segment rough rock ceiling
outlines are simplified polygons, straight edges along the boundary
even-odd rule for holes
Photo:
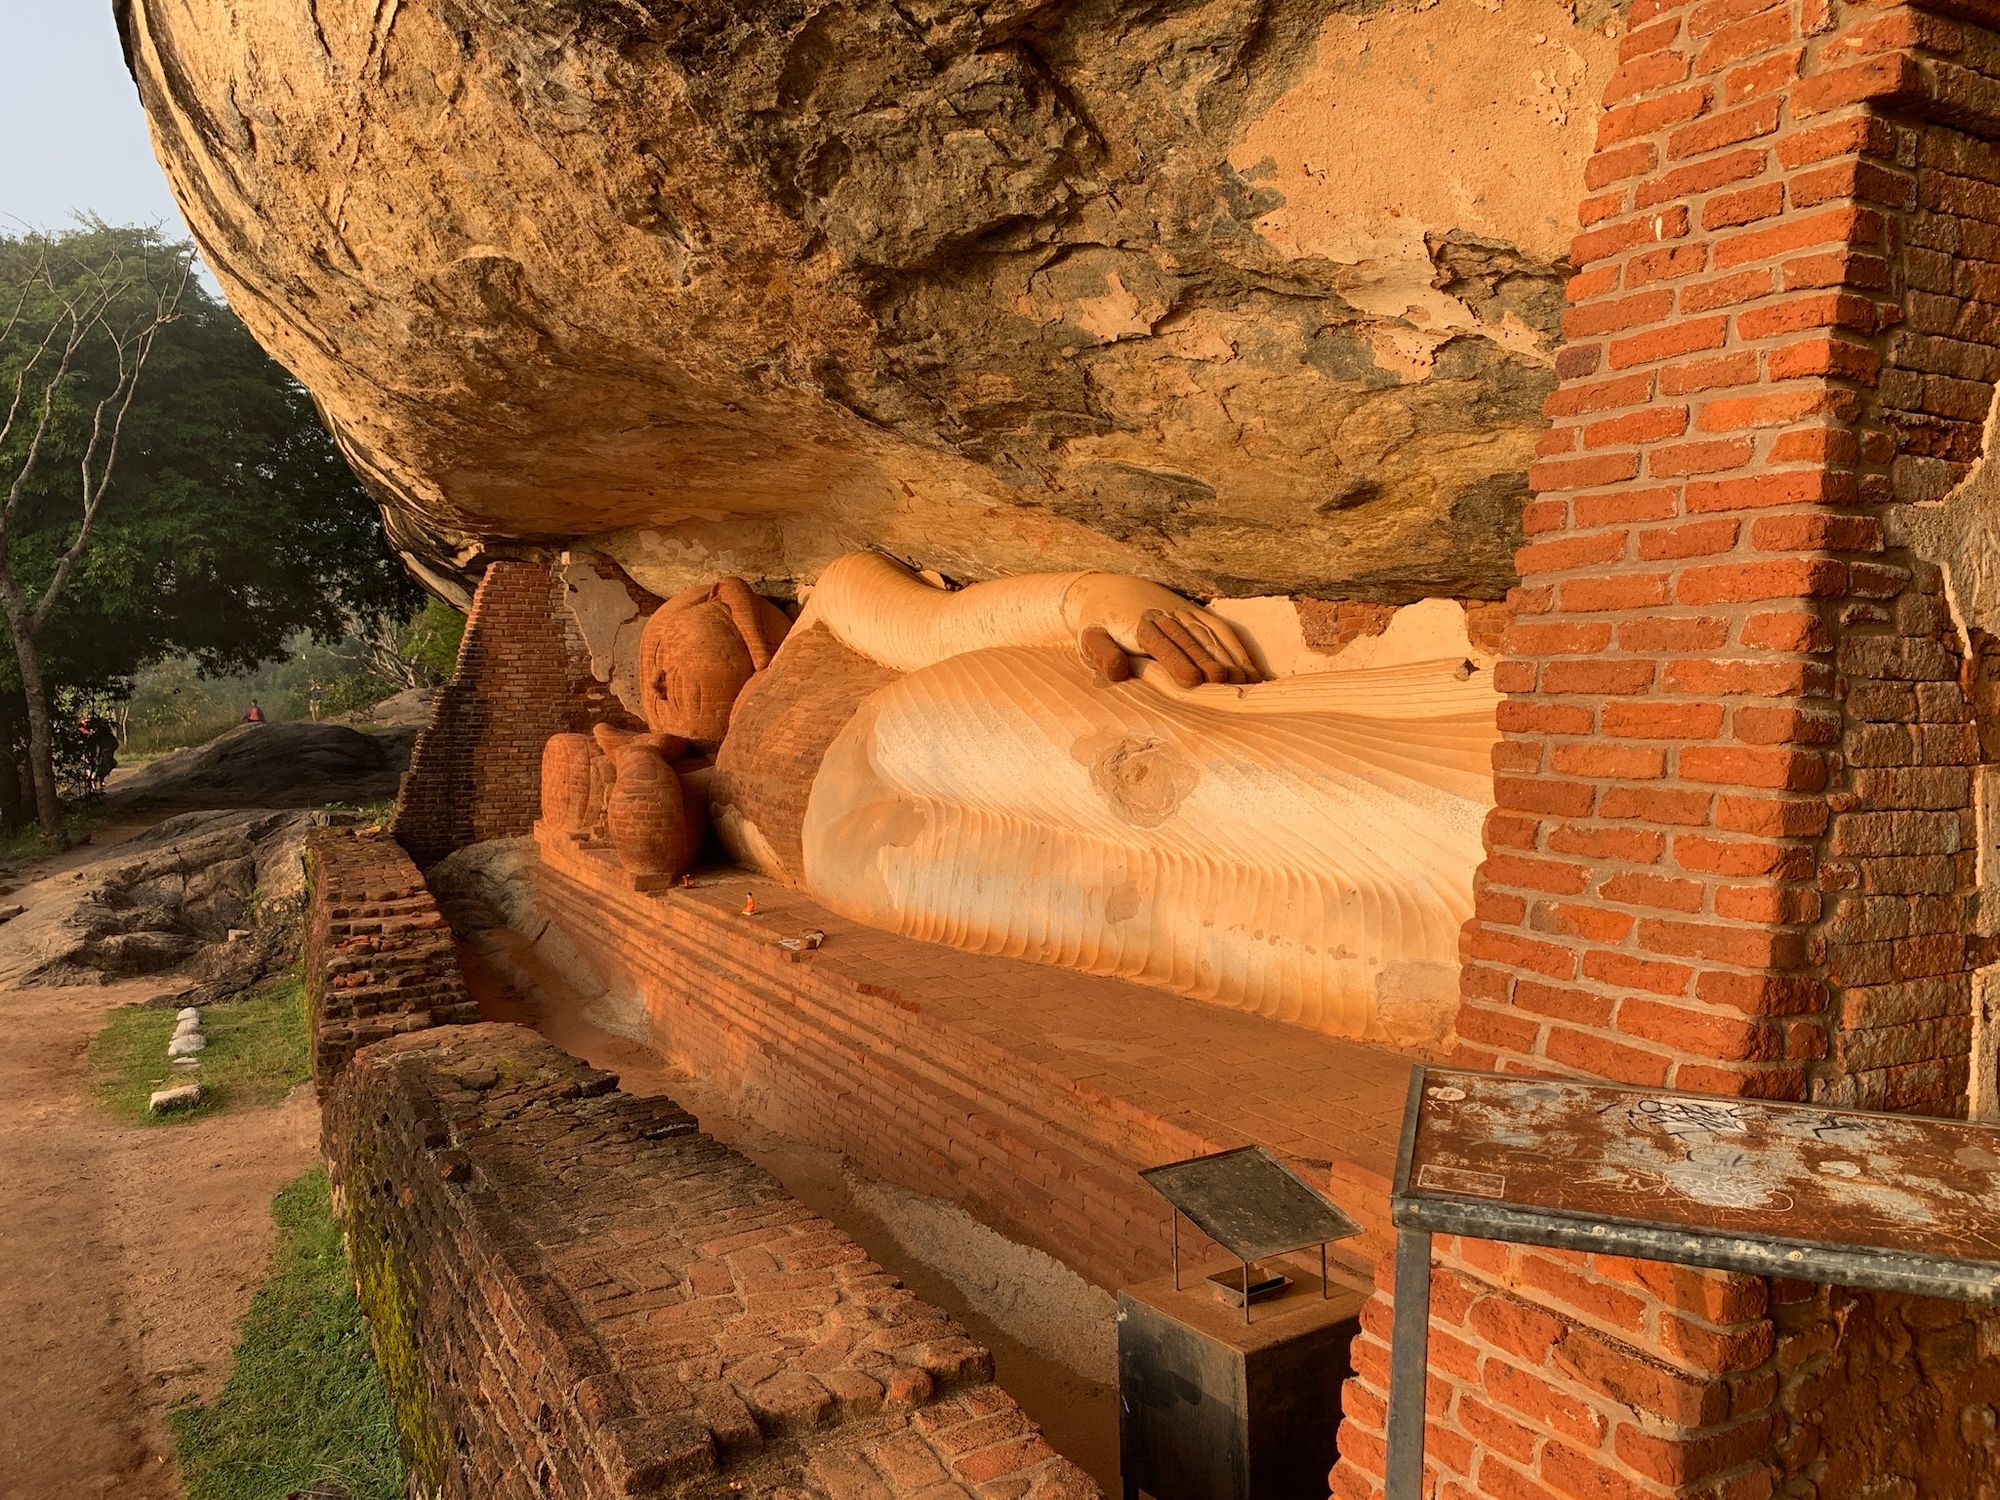
[[[726,568],[782,588],[852,546],[881,545],[952,575],[1094,565],[1140,572],[1198,594],[1292,593],[1391,601],[1504,591],[1562,308],[1562,264],[1599,92],[1612,61],[1611,20],[1544,0],[1434,0],[1346,9],[1325,0],[769,0],[118,0],[127,48],[161,155],[209,262],[252,330],[308,385],[413,556],[447,571],[481,551],[590,538],[658,592]]]

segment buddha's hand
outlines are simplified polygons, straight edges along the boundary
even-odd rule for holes
[[[1075,580],[1064,598],[1064,615],[1085,660],[1108,682],[1123,681],[1133,673],[1132,657],[1150,658],[1160,663],[1180,687],[1191,688],[1208,683],[1250,683],[1263,678],[1230,623],[1157,584],[1123,575],[1092,573]]]

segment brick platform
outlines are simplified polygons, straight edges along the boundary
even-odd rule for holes
[[[417,1485],[444,1499],[760,1495],[787,1500],[1102,1500],[1097,1485],[1052,1451],[1010,1398],[990,1383],[991,1356],[745,1159],[706,1136],[671,1101],[624,1096],[612,1076],[587,1067],[524,1028],[474,1024],[394,1038],[359,1052],[326,1094],[325,1139],[352,1258]]]
[[[1169,1264],[1168,1211],[1134,1174],[1139,1167],[1247,1143],[1264,1144],[1322,1180],[1370,1232],[1340,1249],[1364,1275],[1386,1242],[1386,1197],[1411,1059],[1144,987],[926,944],[840,919],[796,892],[739,872],[703,875],[697,888],[635,893],[606,852],[546,837],[538,879],[544,909],[580,946],[645,997],[658,1050],[739,1098],[773,1129],[852,1156],[870,1174],[950,1201],[1109,1287],[1158,1274]],[[790,953],[777,941],[813,927],[828,933],[820,952]],[[755,891],[759,915],[739,915],[746,891]]]
[[[323,1089],[361,1047],[391,1036],[477,1019],[477,1006],[459,976],[451,932],[416,867],[393,838],[328,829],[310,836],[307,859],[312,890],[303,960],[312,1034],[314,1078]]]

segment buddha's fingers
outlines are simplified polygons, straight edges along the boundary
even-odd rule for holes
[[[1228,680],[1234,683],[1253,683],[1263,680],[1263,674],[1251,657],[1234,628],[1230,623],[1204,610],[1188,611],[1187,621],[1210,646],[1215,653],[1232,671]]]
[[[1225,660],[1191,628],[1188,622],[1177,616],[1163,614],[1157,621],[1159,629],[1180,648],[1183,654],[1201,675],[1203,681],[1210,684],[1224,683],[1230,680],[1230,673]]]
[[[1175,621],[1189,634],[1210,660],[1215,663],[1220,675],[1209,674],[1208,681],[1238,684],[1254,680],[1236,661],[1224,644],[1221,631],[1212,627],[1202,611],[1192,610],[1174,616]],[[1203,661],[1204,671],[1208,665]]]
[[[1079,648],[1084,659],[1104,681],[1115,684],[1131,677],[1132,667],[1129,657],[1107,630],[1100,626],[1092,626],[1083,631],[1079,640]]]
[[[1138,626],[1137,641],[1142,651],[1160,663],[1180,688],[1200,687],[1207,679],[1206,675],[1175,639],[1164,631],[1163,626],[1167,618],[1163,613],[1155,612],[1146,616]]]

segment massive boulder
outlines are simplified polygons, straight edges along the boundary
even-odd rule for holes
[[[405,725],[370,734],[339,725],[302,722],[242,724],[199,746],[174,751],[114,781],[109,800],[118,808],[245,808],[316,807],[331,803],[362,804],[394,797],[402,771],[407,768],[414,733]]]
[[[1388,602],[1504,591],[1563,302],[1564,255],[1613,42],[1607,0],[761,0],[118,0],[123,35],[160,155],[208,262],[251,329],[312,391],[408,553],[440,577],[488,555],[580,540],[615,557],[655,593],[728,571],[779,589],[855,545],[880,545],[958,577],[1080,565],[1134,571],[1198,594],[1292,593]]]

